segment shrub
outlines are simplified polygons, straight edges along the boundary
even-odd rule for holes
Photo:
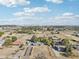
[[[17,37],[16,36],[12,36],[12,42],[16,41],[17,39]]]
[[[2,36],[4,33],[5,32],[0,32],[0,36]]]
[[[10,39],[6,39],[4,43],[5,46],[9,46],[12,42],[12,40]]]

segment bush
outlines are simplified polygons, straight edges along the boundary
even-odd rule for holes
[[[66,54],[67,56],[71,56],[72,54],[72,45],[70,44],[66,46]]]
[[[46,38],[42,38],[40,37],[38,38],[34,36],[31,41],[34,42],[41,42],[45,44],[50,46],[51,44],[52,46],[53,40]]]
[[[6,39],[4,43],[5,46],[9,46],[12,42],[12,40],[10,39]]]
[[[16,36],[12,36],[12,42],[16,41],[17,39],[17,37]]]
[[[69,41],[69,39],[63,39],[63,44],[66,45],[70,44]]]
[[[0,36],[2,36],[4,33],[5,32],[0,32]]]

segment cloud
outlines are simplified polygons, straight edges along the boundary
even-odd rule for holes
[[[60,16],[53,17],[55,18],[53,19],[65,20],[71,20],[76,19],[74,20],[79,19],[79,15],[75,15],[77,14],[66,12],[68,13],[64,13]]]
[[[66,12],[68,13],[63,13],[62,17],[63,16],[74,16],[74,14],[72,13]]]
[[[42,12],[48,12],[49,11],[48,7],[37,7],[33,8],[24,8],[24,11],[27,12],[35,12],[33,13]]]
[[[50,11],[48,7],[36,7],[32,8],[24,8],[23,11],[17,12],[12,15],[19,16],[32,16],[39,13],[45,13]]]
[[[64,0],[46,0],[46,1],[58,4],[60,4],[64,2]]]
[[[0,5],[5,5],[3,6],[9,7],[13,6],[13,7],[17,5],[26,5],[30,4],[30,1],[24,0],[0,0]]]
[[[64,13],[58,16],[53,16],[48,19],[50,19],[52,24],[57,25],[79,25],[79,15],[69,12],[65,12],[67,13]]]
[[[24,12],[17,12],[12,14],[15,16],[33,16],[35,14],[31,13],[27,12],[27,13],[23,11]]]

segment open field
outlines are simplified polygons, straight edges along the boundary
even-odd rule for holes
[[[39,56],[43,55],[43,57],[45,57],[47,59],[55,59],[56,58],[54,54],[51,50],[51,48],[50,50],[48,46],[36,46],[34,47],[33,48],[33,49],[31,53],[30,59],[34,59],[34,57],[38,56],[36,55],[41,55]]]

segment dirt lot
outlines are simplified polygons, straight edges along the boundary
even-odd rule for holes
[[[17,47],[13,47],[9,48],[5,47],[6,48],[0,49],[0,56],[8,56],[15,52],[16,49],[17,51]]]
[[[37,55],[44,56],[45,58],[46,59],[55,59],[54,53],[50,53],[53,52],[47,47],[49,46],[37,46],[33,47],[33,49],[31,53],[30,59],[38,59],[34,57],[37,57]]]

